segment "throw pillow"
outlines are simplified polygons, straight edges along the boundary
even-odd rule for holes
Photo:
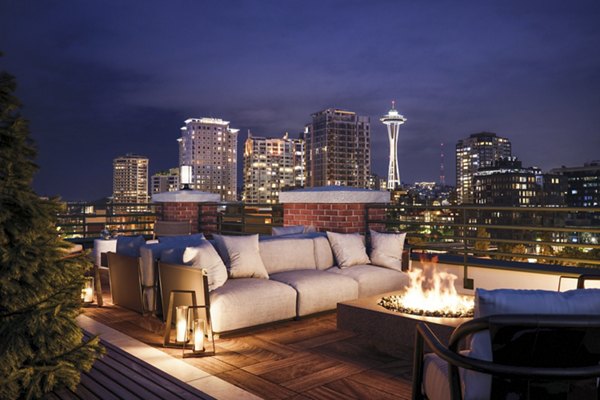
[[[345,234],[329,232],[326,232],[329,241],[333,251],[337,263],[340,268],[346,268],[354,265],[369,264],[370,260],[366,252],[364,236],[357,233],[353,234]]]
[[[141,236],[118,236],[116,246],[116,253],[119,254],[134,257],[140,257],[140,246],[144,245],[145,241],[144,237],[140,235]]]
[[[221,258],[210,242],[204,241],[199,246],[186,248],[183,254],[183,262],[187,264],[191,264],[191,267],[196,268],[205,269],[207,272],[209,291],[216,289],[224,285],[228,279],[227,270]]]
[[[371,247],[372,248],[370,256],[371,262],[376,265],[400,271],[402,270],[402,256],[406,233],[379,233],[370,229]]]
[[[218,235],[214,234],[213,237],[217,246],[217,249],[224,260],[229,272],[229,278],[261,278],[268,279],[268,274],[266,270],[259,251],[259,234],[244,236],[232,236]]]
[[[292,225],[294,226],[276,227],[272,227],[272,236],[278,236],[294,234],[299,234],[304,233],[305,229],[306,228],[302,225]]]

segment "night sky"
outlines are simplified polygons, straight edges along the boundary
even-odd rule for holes
[[[231,126],[240,129],[240,146],[249,128],[255,135],[280,136],[287,131],[295,137],[310,120],[310,114],[327,107],[344,108],[372,118],[372,171],[386,177],[388,145],[385,127],[378,120],[395,98],[399,112],[409,120],[400,129],[399,150],[400,174],[404,182],[439,180],[440,141],[446,144],[446,182],[454,184],[454,148],[456,141],[478,131],[492,131],[513,141],[513,153],[527,166],[538,166],[545,170],[563,165],[572,166],[600,158],[600,1],[588,1],[266,1],[32,1],[0,0],[0,68],[17,76],[18,92],[39,151],[37,161],[40,168],[33,186],[40,195],[59,195],[66,200],[93,200],[112,194],[112,159],[130,152],[150,157],[150,173],[177,166],[179,130],[186,118],[211,116],[231,121]]]

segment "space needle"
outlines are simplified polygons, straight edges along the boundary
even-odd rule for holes
[[[400,178],[397,155],[397,148],[399,127],[406,122],[406,118],[398,113],[398,112],[395,108],[395,101],[392,101],[392,107],[387,114],[381,117],[380,120],[383,124],[387,125],[390,148],[389,162],[387,186],[388,190],[394,190],[399,187],[401,183]]]

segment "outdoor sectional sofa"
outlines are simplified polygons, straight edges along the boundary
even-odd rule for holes
[[[408,276],[397,263],[394,268],[378,266],[370,263],[363,247],[364,256],[345,258],[337,254],[343,260],[336,260],[335,249],[324,232],[266,237],[231,237],[216,235],[210,246],[218,251],[220,258],[215,264],[214,257],[204,254],[194,261],[185,256],[190,249],[160,249],[161,245],[148,245],[142,247],[140,279],[144,278],[144,294],[140,295],[150,311],[168,310],[171,290],[194,291],[199,302],[204,298],[200,268],[208,268],[201,263],[211,262],[208,271],[211,289],[209,293],[210,315],[213,333],[222,333],[282,320],[297,318],[312,314],[335,309],[337,303],[404,288],[408,283]],[[157,292],[149,287],[150,278],[154,278],[160,291],[160,301],[155,301]],[[353,240],[359,248],[365,239],[358,235],[339,235]],[[178,294],[173,306],[184,303],[190,304],[190,299]],[[219,271],[219,282],[210,282],[216,267]],[[220,269],[221,259],[228,269],[224,277]],[[148,249],[152,249],[152,257],[155,262],[148,262]],[[241,252],[237,252],[235,243],[243,243]],[[166,274],[177,274],[175,281]],[[404,270],[408,260],[404,251]],[[350,265],[340,269],[341,263]],[[161,286],[161,280],[169,283]]]

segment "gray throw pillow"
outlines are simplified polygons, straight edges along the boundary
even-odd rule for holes
[[[268,279],[268,274],[266,270],[259,251],[259,238],[258,234],[245,236],[233,236],[217,235],[213,235],[218,250],[228,269],[230,278],[261,278]]]
[[[370,229],[371,245],[371,252],[370,257],[372,264],[400,271],[402,270],[402,256],[406,234],[407,233],[379,233]]]
[[[222,286],[226,283],[228,276],[226,267],[221,258],[210,242],[204,241],[198,246],[186,248],[183,254],[183,262],[194,268],[206,269],[207,273],[209,292]]]
[[[329,241],[334,255],[338,265],[341,268],[346,268],[356,265],[369,264],[370,260],[366,252],[365,241],[364,236],[357,233],[351,234],[345,234],[329,232],[326,232]]]

